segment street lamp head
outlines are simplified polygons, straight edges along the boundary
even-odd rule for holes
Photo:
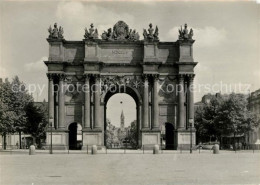
[[[192,126],[194,122],[194,120],[195,119],[191,118],[189,120],[189,125]]]
[[[49,117],[49,122],[53,121],[53,117]]]
[[[49,123],[52,127],[53,120],[53,117],[51,115],[49,118]]]

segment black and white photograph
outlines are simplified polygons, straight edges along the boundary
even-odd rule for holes
[[[0,185],[236,185],[260,185],[260,0],[132,0],[33,0],[0,0]]]

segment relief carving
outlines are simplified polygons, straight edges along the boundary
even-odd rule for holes
[[[112,41],[116,40],[121,41],[135,41],[139,40],[139,35],[137,31],[136,33],[136,30],[129,29],[129,26],[123,21],[119,21],[114,25],[113,30],[110,28],[101,35],[102,40]]]
[[[82,102],[83,98],[82,92],[80,88],[78,88],[82,86],[79,84],[72,83],[68,83],[67,85],[66,83],[66,87],[65,94],[67,103],[68,102]]]
[[[163,102],[164,101],[174,101],[176,92],[176,83],[175,83],[177,79],[174,75],[174,77],[166,76],[163,78],[159,78],[159,96],[162,97]]]
[[[141,76],[122,76],[116,75],[118,76],[103,76],[101,77],[102,93],[105,92],[110,91],[108,90],[113,90],[113,88],[128,86],[132,87],[132,88],[136,89],[140,92],[142,92],[142,88],[143,84]]]

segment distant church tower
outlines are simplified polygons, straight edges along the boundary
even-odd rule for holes
[[[123,110],[122,110],[120,118],[121,122],[120,128],[121,128],[122,131],[124,128],[124,123],[125,119],[124,115]]]

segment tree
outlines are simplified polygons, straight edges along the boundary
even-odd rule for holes
[[[207,140],[208,134],[208,130],[206,124],[206,122],[204,120],[204,116],[205,112],[204,114],[205,108],[203,107],[198,107],[196,110],[194,117],[194,125],[196,129],[196,135],[197,141],[202,142]]]
[[[0,102],[0,132],[4,137],[4,149],[6,149],[6,134],[15,132],[15,128],[13,126],[13,119],[15,116],[15,112],[9,109],[2,101],[1,99]]]
[[[218,140],[222,138],[225,135],[229,135],[233,134],[234,140],[235,145],[235,137],[242,134],[246,135],[247,133],[255,128],[259,126],[259,120],[257,120],[256,116],[247,109],[247,101],[245,95],[241,94],[236,94],[232,93],[225,100],[222,96],[216,97],[212,97],[209,103],[204,105],[196,110],[195,115],[195,125],[197,132],[198,139],[203,141],[207,141],[208,137],[214,137]]]
[[[111,124],[109,119],[107,119],[106,122],[106,133],[105,131],[106,145],[108,147],[113,145],[111,144],[114,144],[115,143],[117,138],[116,139],[115,132],[115,126]]]
[[[225,133],[228,134],[233,134],[234,140],[234,149],[235,147],[235,139],[237,135],[242,135],[242,134],[246,135],[247,133],[255,128],[259,125],[259,122],[254,114],[251,113],[247,108],[247,101],[244,95],[232,93],[229,97],[224,103],[220,110],[219,118],[224,124]]]
[[[137,148],[138,146],[138,141],[137,143],[138,139],[138,134],[136,120],[132,122],[128,131],[127,138],[127,139],[129,142],[132,148]]]
[[[26,106],[25,110],[27,119],[27,123],[24,128],[25,132],[31,134],[34,139],[34,144],[35,142],[37,143],[40,148],[41,146],[41,139],[43,139],[47,136],[46,135],[45,129],[48,123],[47,112],[47,111],[44,105],[42,106],[36,106],[31,102]]]
[[[1,102],[0,111],[0,132],[3,134],[4,138],[4,143],[6,134],[11,133],[17,132],[19,133],[19,137],[20,149],[21,147],[21,132],[24,131],[26,124],[27,119],[26,115],[25,108],[28,104],[29,103],[33,101],[33,100],[32,96],[28,94],[28,92],[25,87],[25,84],[19,80],[20,79],[16,76],[15,76],[11,83],[6,78],[5,82],[1,83],[0,90],[0,104]]]
[[[222,97],[218,97],[212,96],[209,103],[205,104],[201,107],[197,108],[196,112],[195,113],[195,127],[197,132],[197,136],[199,141],[206,141],[210,140],[211,142],[211,138],[214,138],[218,140],[223,132],[223,130],[220,125],[219,122],[218,117],[219,111],[224,101]]]
[[[6,134],[15,132],[14,123],[15,118],[16,114],[13,109],[13,107],[9,106],[13,100],[12,96],[11,85],[7,78],[5,81],[5,82],[0,84],[0,132],[4,137],[4,149],[6,149]]]
[[[18,76],[15,76],[11,84],[12,92],[12,96],[13,100],[11,104],[11,108],[12,106],[14,111],[15,111],[16,115],[14,118],[14,126],[17,133],[18,131],[19,135],[19,140],[20,150],[21,148],[21,132],[26,132],[25,127],[26,129],[27,120],[25,108],[29,103],[33,102],[33,97],[30,95],[29,94],[25,87],[27,86],[22,82],[19,80]]]

